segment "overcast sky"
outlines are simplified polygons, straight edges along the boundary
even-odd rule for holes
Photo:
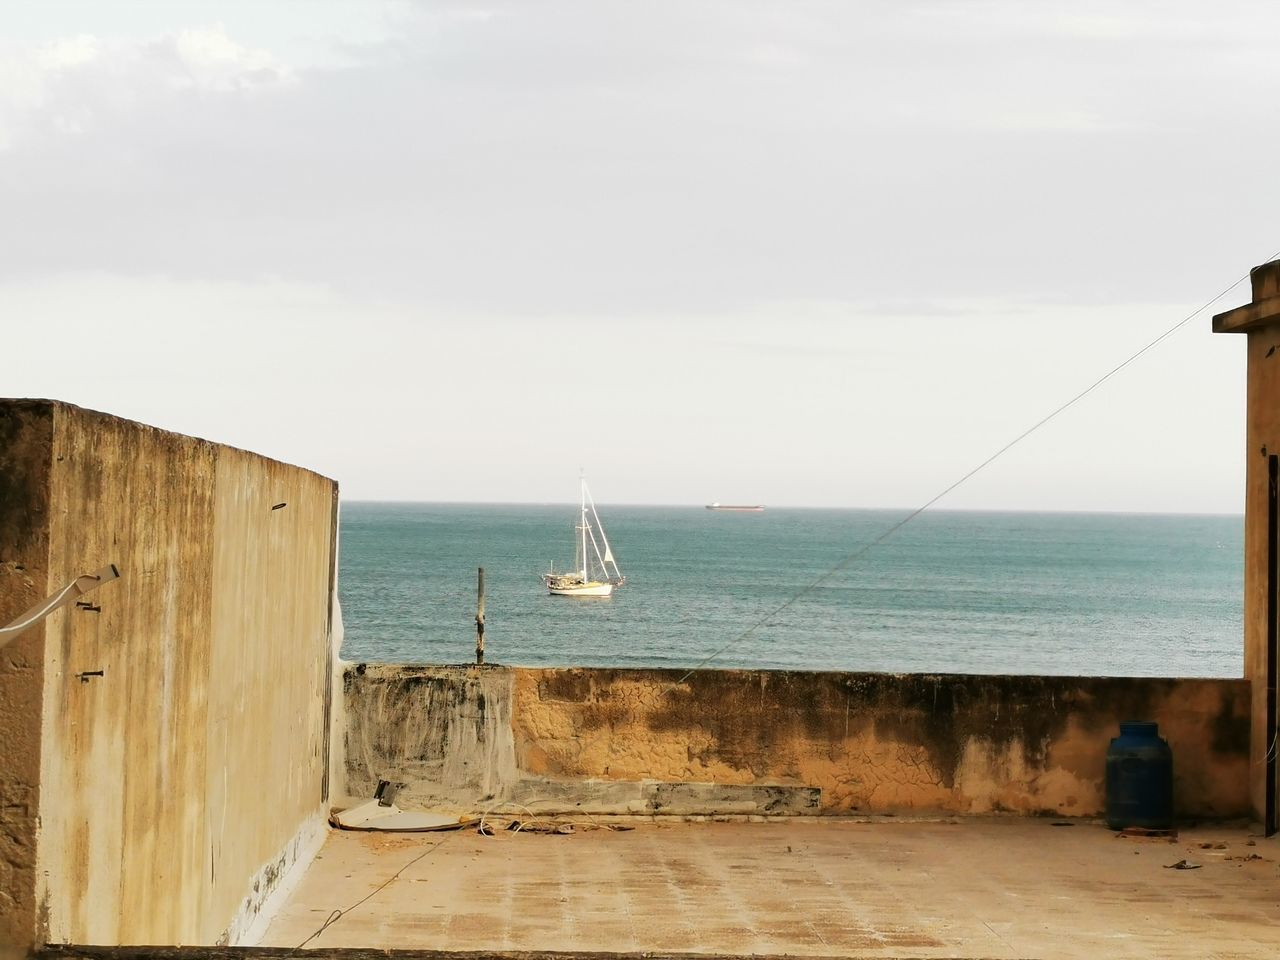
[[[764,502],[775,505],[917,506],[1040,417],[1280,249],[1279,5],[1253,3],[793,2],[219,3],[9,3],[0,21],[0,303],[6,357],[0,395],[54,397],[303,464],[338,479],[347,499],[571,501],[583,467],[600,503]],[[1209,316],[1249,299],[1245,283],[1164,344],[948,498],[939,507],[1239,512],[1243,477],[1244,339],[1210,334]]]

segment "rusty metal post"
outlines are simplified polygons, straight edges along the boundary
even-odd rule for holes
[[[485,623],[484,619],[485,601],[485,576],[483,567],[478,567],[477,610],[475,619],[476,627],[476,662],[479,666],[484,664],[484,641]]]

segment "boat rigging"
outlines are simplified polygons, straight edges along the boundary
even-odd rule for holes
[[[555,573],[553,564],[551,571],[543,575],[543,580],[552,595],[567,596],[609,597],[615,587],[621,586],[625,580],[618,567],[584,478],[580,478],[581,502],[579,521],[575,527],[575,570],[564,573]]]

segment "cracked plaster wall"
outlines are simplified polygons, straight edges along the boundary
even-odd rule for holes
[[[720,670],[700,671],[679,683],[680,672],[655,670],[487,668],[488,695],[478,701],[475,668],[378,665],[347,670],[348,775],[363,794],[383,771],[396,771],[417,795],[479,800],[474,777],[459,779],[442,760],[449,755],[453,771],[484,768],[493,762],[456,735],[462,718],[449,716],[450,704],[463,704],[467,731],[487,730],[488,746],[504,740],[509,723],[513,764],[503,768],[502,785],[537,780],[581,784],[584,798],[602,781],[707,782],[726,785],[788,784],[820,787],[823,813],[1011,813],[1092,816],[1103,811],[1105,750],[1121,719],[1155,719],[1175,752],[1175,801],[1182,816],[1229,817],[1247,815],[1249,686],[1242,680],[903,675]]]
[[[1121,719],[1156,719],[1175,753],[1175,799],[1181,814],[1224,817],[1246,815],[1249,695],[1244,681],[822,673],[774,671],[699,671],[680,684],[677,670],[516,670],[515,705],[517,756],[524,770],[557,778],[647,778],[735,783],[780,782],[820,787],[826,812],[888,813],[918,811],[973,814],[995,812],[1095,815],[1102,811],[1105,750]]]

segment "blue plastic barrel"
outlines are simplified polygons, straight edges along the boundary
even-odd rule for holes
[[[1159,736],[1157,723],[1146,721],[1125,721],[1120,723],[1120,735],[1111,740],[1106,755],[1106,820],[1108,828],[1120,830],[1130,827],[1154,829],[1171,829],[1173,824],[1172,784],[1172,752],[1167,742]]]

